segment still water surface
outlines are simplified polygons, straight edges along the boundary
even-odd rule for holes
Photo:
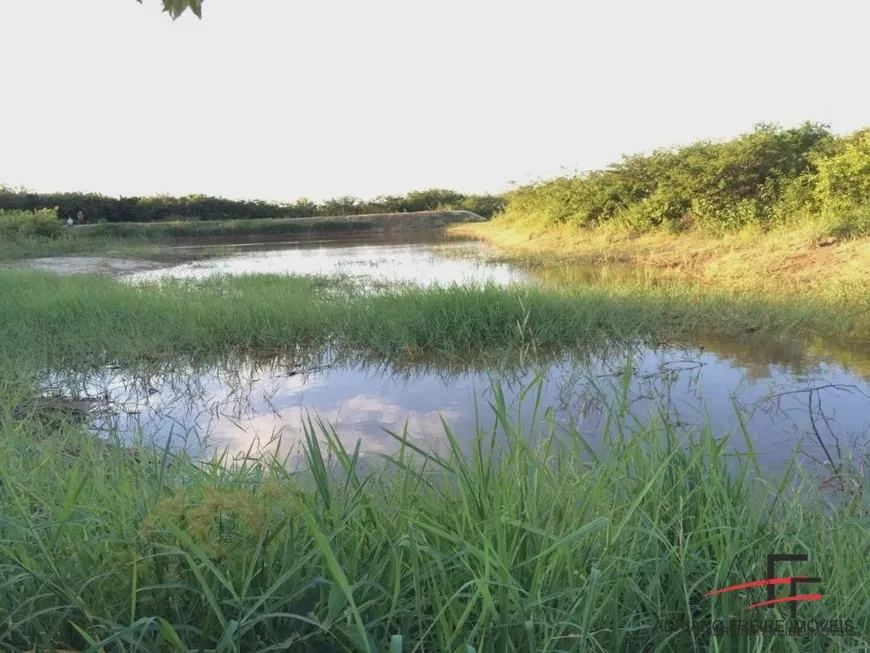
[[[397,451],[398,443],[384,429],[400,432],[407,426],[408,437],[423,449],[446,450],[442,417],[466,446],[478,425],[490,429],[494,421],[486,403],[493,400],[490,380],[500,383],[507,401],[529,423],[536,393],[522,397],[522,389],[540,374],[542,407],[551,409],[544,420],[558,430],[571,423],[594,444],[608,423],[602,407],[620,396],[628,351],[619,351],[587,360],[566,356],[543,365],[513,366],[512,373],[486,373],[455,363],[450,371],[422,365],[399,371],[386,366],[333,362],[298,370],[276,363],[239,362],[203,370],[178,369],[147,378],[118,369],[75,378],[76,392],[108,399],[106,413],[93,424],[98,431],[118,430],[132,438],[140,436],[199,452],[216,446],[237,454],[264,447],[292,455],[303,440],[303,422],[309,414],[329,422],[349,449],[359,440],[364,457]],[[799,448],[805,459],[825,460],[864,451],[864,433],[870,433],[870,389],[865,372],[868,356],[853,351],[853,366],[839,365],[836,358],[798,343],[746,338],[718,342],[702,336],[689,345],[634,346],[628,396],[631,412],[640,421],[665,418],[681,433],[709,425],[716,435],[735,434],[731,445],[737,452],[747,449],[734,408],[739,406],[748,411],[747,429],[754,447],[766,464],[777,465]],[[407,235],[357,243],[342,241],[244,247],[232,256],[129,275],[129,280],[148,282],[168,278],[198,278],[222,274],[339,274],[374,280],[429,285],[459,283],[531,283],[536,273],[506,264],[487,262],[482,244],[450,241],[431,234],[416,234],[412,243]],[[574,276],[588,279],[593,272],[578,270]]]
[[[343,240],[292,243],[262,247],[241,246],[232,256],[210,259],[129,275],[130,281],[157,281],[163,279],[199,279],[212,276],[261,274],[317,276],[324,275],[340,275],[384,283],[412,283],[424,286],[492,283],[500,285],[529,282],[533,279],[528,273],[504,263],[492,263],[486,260],[486,247],[481,243],[458,239],[449,239],[437,233],[424,232],[417,235],[415,242],[409,242],[409,235],[387,235],[358,242]]]
[[[588,362],[566,359],[544,366],[498,374],[475,371],[446,371],[423,367],[399,372],[388,367],[337,363],[307,372],[278,365],[241,363],[199,371],[177,370],[147,377],[109,370],[79,379],[79,390],[90,396],[108,398],[109,412],[93,424],[99,431],[118,430],[134,438],[139,433],[162,444],[171,436],[173,446],[184,446],[195,454],[206,445],[238,454],[268,446],[289,454],[303,442],[303,424],[310,413],[335,427],[343,443],[351,449],[361,439],[363,454],[395,452],[399,444],[382,429],[401,433],[407,422],[408,437],[423,449],[446,451],[442,416],[462,443],[468,445],[478,424],[489,430],[495,423],[487,404],[494,399],[491,381],[499,383],[506,400],[528,429],[537,393],[521,397],[522,391],[541,373],[541,405],[535,426],[552,423],[557,431],[572,423],[593,445],[601,435],[607,415],[603,407],[619,402],[627,359],[616,355]],[[681,433],[710,425],[716,435],[735,434],[734,450],[746,451],[735,408],[748,410],[747,430],[757,451],[769,465],[788,458],[796,448],[819,460],[862,449],[870,418],[870,395],[865,381],[834,365],[818,361],[801,370],[771,361],[766,374],[749,374],[747,368],[710,350],[636,349],[628,395],[629,411],[639,422],[665,419]]]

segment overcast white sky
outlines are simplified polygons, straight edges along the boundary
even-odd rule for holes
[[[350,195],[365,197],[438,186],[470,192],[500,192],[511,182],[605,165],[622,154],[704,138],[730,137],[761,121],[792,125],[808,119],[830,123],[840,133],[870,125],[870,85],[868,81],[870,0],[729,0],[580,0],[512,2],[508,0],[205,0],[203,21],[188,14],[175,23],[150,0],[0,0],[0,182],[43,190],[88,190],[117,195],[206,193],[228,197],[285,200]]]

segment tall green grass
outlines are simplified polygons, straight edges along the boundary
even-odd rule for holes
[[[868,490],[840,498],[824,496],[798,466],[790,466],[776,479],[763,477],[752,454],[736,461],[722,435],[703,427],[684,441],[662,420],[633,421],[625,397],[611,405],[603,441],[593,447],[575,427],[559,432],[540,402],[540,384],[526,389],[538,398],[532,415],[519,419],[495,384],[490,408],[498,424],[490,431],[478,430],[468,451],[445,423],[448,455],[437,457],[415,449],[402,434],[395,434],[400,452],[359,474],[365,454],[343,448],[333,428],[311,417],[306,429],[306,473],[293,474],[274,455],[253,453],[236,463],[222,457],[200,463],[165,449],[144,448],[136,459],[121,447],[106,446],[71,424],[48,432],[36,418],[12,416],[9,384],[0,388],[0,641],[7,650],[148,651],[475,651],[864,651],[870,644],[870,580],[866,573]],[[764,599],[764,590],[705,598],[707,591],[763,577],[769,552],[807,553],[810,561],[794,571],[823,578],[824,600],[800,606],[801,618],[850,620],[851,636],[717,636],[713,623],[747,617],[744,605]],[[785,619],[787,607],[754,616]]]
[[[579,347],[644,338],[687,338],[703,329],[714,334],[742,335],[749,330],[795,336],[823,332],[828,337],[868,337],[870,329],[865,312],[846,314],[838,304],[800,304],[673,287],[626,284],[577,286],[562,289],[516,286],[387,287],[376,293],[364,292],[355,282],[313,277],[245,276],[133,286],[114,279],[93,276],[63,277],[49,273],[9,271],[0,274],[0,358],[50,365],[102,364],[257,349],[280,351],[302,346],[329,347],[395,358],[438,353],[448,355],[483,349],[495,355],[535,348]]]

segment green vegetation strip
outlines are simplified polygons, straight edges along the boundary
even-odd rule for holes
[[[455,223],[481,221],[480,216],[466,211],[431,211],[415,213],[301,218],[198,221],[194,220],[141,223],[108,223],[67,227],[57,220],[52,211],[0,211],[0,260],[12,260],[66,254],[98,253],[111,256],[136,255],[153,259],[177,257],[182,254],[163,251],[157,246],[167,246],[177,242],[199,241],[206,242],[285,236],[289,238],[322,235],[358,234],[438,229]]]
[[[65,220],[69,217],[76,219],[80,210],[86,223],[147,222],[174,220],[214,220],[278,218],[297,218],[378,214],[412,213],[426,211],[469,211],[488,218],[505,206],[503,197],[488,195],[469,195],[445,189],[432,189],[410,192],[402,196],[382,196],[367,200],[346,196],[331,199],[318,203],[302,198],[293,203],[283,203],[254,200],[237,200],[199,195],[181,197],[163,196],[141,197],[113,197],[90,193],[39,193],[26,190],[13,190],[0,183],[0,211],[34,211],[49,210],[54,217]]]
[[[258,349],[291,350],[299,346],[329,346],[386,356],[452,354],[473,349],[515,353],[525,348],[582,346],[644,338],[678,338],[702,329],[710,333],[740,334],[754,330],[786,335],[821,332],[831,336],[866,336],[870,330],[865,310],[847,315],[839,305],[780,302],[756,299],[687,286],[647,286],[639,284],[586,285],[559,290],[534,287],[390,287],[369,295],[352,282],[326,278],[263,276],[228,277],[135,286],[114,279],[95,276],[62,276],[32,271],[0,272],[0,354],[7,361],[31,361],[41,366],[90,364]]]
[[[393,230],[419,228],[435,228],[456,222],[480,220],[479,216],[463,211],[395,214],[276,219],[208,221],[186,221],[143,223],[108,223],[71,229],[71,235],[80,238],[97,238],[116,237],[158,239],[249,236],[260,235],[299,235],[341,233],[351,233],[361,231]]]
[[[762,479],[754,453],[737,462],[726,455],[727,443],[701,428],[688,443],[656,419],[631,428],[625,399],[610,406],[604,456],[596,458],[577,429],[556,435],[541,413],[532,416],[533,432],[518,425],[496,385],[492,407],[496,431],[476,433],[469,457],[447,425],[442,436],[450,454],[423,462],[409,444],[388,462],[361,476],[359,452],[344,449],[330,427],[312,421],[307,428],[307,475],[290,474],[280,459],[249,455],[242,463],[199,463],[163,450],[142,449],[136,454],[89,438],[75,425],[44,427],[39,420],[11,415],[12,387],[0,385],[0,641],[10,650],[141,651],[462,651],[466,652],[593,651],[858,651],[870,644],[870,581],[866,573],[870,536],[866,492],[828,497],[790,466],[776,482]],[[808,552],[809,560],[794,569],[823,579],[824,600],[798,606],[800,618],[838,622],[833,636],[813,634],[753,636],[717,635],[713,623],[751,618],[744,606],[767,598],[763,589],[704,597],[711,590],[763,578],[770,552]],[[755,618],[786,620],[788,607]]]

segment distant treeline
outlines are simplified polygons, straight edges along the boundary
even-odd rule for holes
[[[506,219],[544,226],[564,223],[590,227],[612,224],[640,231],[662,227],[677,231],[697,227],[720,233],[756,224],[763,227],[824,218],[836,233],[870,233],[870,128],[842,137],[833,134],[826,125],[807,123],[792,129],[760,124],[751,132],[725,142],[701,141],[685,147],[659,150],[647,155],[628,156],[607,168],[521,187],[509,193]]]
[[[488,218],[504,208],[505,201],[501,197],[489,195],[467,195],[447,190],[437,189],[411,192],[403,196],[382,196],[366,202],[353,197],[342,197],[317,203],[304,199],[291,203],[276,203],[261,201],[238,201],[200,195],[181,197],[111,197],[95,194],[67,193],[34,193],[0,187],[0,210],[38,211],[44,209],[55,210],[59,219],[73,218],[82,210],[87,222],[146,222],[170,220],[211,220],[314,217],[414,212],[436,210],[466,210]]]
[[[211,220],[322,217],[446,210],[467,210],[487,218],[504,211],[506,221],[519,221],[538,227],[561,224],[589,227],[613,225],[641,232],[661,227],[677,232],[695,227],[720,234],[752,225],[763,227],[823,221],[828,234],[870,233],[870,128],[841,137],[832,133],[827,125],[807,123],[790,129],[760,124],[751,132],[725,142],[702,141],[686,146],[628,156],[606,168],[520,187],[503,196],[462,194],[440,189],[411,192],[403,196],[383,196],[367,201],[347,196],[316,203],[303,198],[291,204],[230,200],[199,195],[183,197],[114,197],[72,193],[43,194],[0,188],[0,210],[55,211],[58,218],[74,217],[80,209],[88,222],[150,222],[170,220]]]

